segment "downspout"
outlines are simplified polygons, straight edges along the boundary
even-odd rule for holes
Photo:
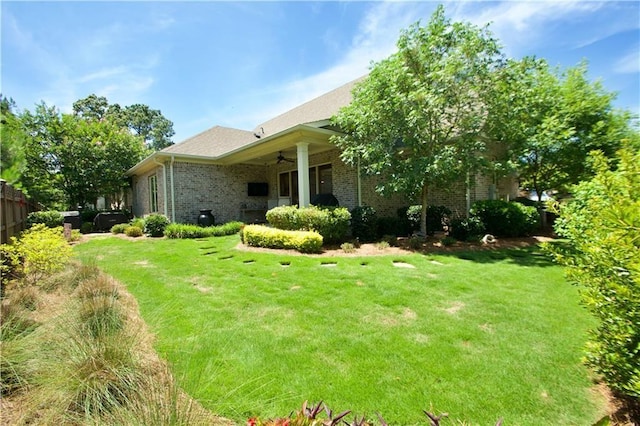
[[[471,201],[470,180],[470,174],[467,170],[466,177],[466,217],[469,217],[469,214],[471,205]]]
[[[167,195],[167,177],[166,168],[165,164],[157,161],[157,158],[154,157],[154,162],[157,164],[162,166],[163,170],[163,194],[164,200],[163,198],[164,210],[164,215],[168,217]]]
[[[174,179],[174,163],[175,159],[173,155],[171,156],[170,169],[171,191],[171,221],[175,223],[175,200]]]
[[[362,206],[362,198],[361,177],[361,173],[360,158],[358,155],[357,166],[357,200],[358,206]]]

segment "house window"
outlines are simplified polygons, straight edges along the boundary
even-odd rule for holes
[[[332,174],[332,167],[330,163],[324,165],[309,167],[309,180],[310,198],[321,193],[333,193]],[[279,174],[279,193],[280,197],[290,197],[292,204],[297,204],[299,198],[298,189],[298,173],[295,169],[294,171],[284,172]]]
[[[149,188],[149,202],[150,212],[154,213],[158,211],[158,204],[157,181],[157,176],[153,175],[148,178]]]

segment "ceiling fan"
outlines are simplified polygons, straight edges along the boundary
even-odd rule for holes
[[[293,159],[287,158],[283,156],[281,151],[280,151],[277,158],[277,164],[281,164],[283,162],[288,162],[293,163],[296,161]]]

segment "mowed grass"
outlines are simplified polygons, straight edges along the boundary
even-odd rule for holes
[[[348,409],[374,419],[379,411],[390,425],[427,424],[422,409],[449,413],[449,418],[480,425],[494,424],[501,417],[507,425],[591,425],[602,416],[603,401],[594,394],[588,371],[579,362],[590,319],[579,303],[576,289],[564,281],[561,270],[534,249],[445,255],[408,254],[399,256],[327,257],[259,253],[236,250],[238,236],[194,240],[149,239],[133,241],[113,237],[97,238],[75,247],[82,260],[93,260],[106,272],[121,280],[138,300],[143,317],[157,336],[157,350],[168,360],[185,390],[212,410],[243,425],[250,416],[265,418],[288,415],[305,401],[324,401],[336,412]]]

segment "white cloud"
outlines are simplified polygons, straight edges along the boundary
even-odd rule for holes
[[[95,71],[80,77],[76,80],[80,83],[87,83],[96,80],[102,80],[114,77],[114,76],[121,75],[126,72],[126,67],[122,66],[116,66]]]
[[[613,69],[614,72],[620,74],[627,74],[640,73],[640,45],[636,45],[635,48],[628,52],[625,56],[621,58],[614,64]]]
[[[421,18],[428,17],[431,13],[425,14],[425,3],[410,3],[376,2],[360,22],[357,33],[353,38],[349,48],[338,62],[328,68],[310,76],[279,83],[267,88],[255,97],[255,103],[245,104],[245,107],[231,114],[227,111],[219,116],[225,117],[225,125],[247,129],[252,129],[260,123],[357,78],[368,73],[370,62],[381,60],[395,51],[395,45],[401,30]],[[431,10],[436,6],[426,3],[426,9]]]

